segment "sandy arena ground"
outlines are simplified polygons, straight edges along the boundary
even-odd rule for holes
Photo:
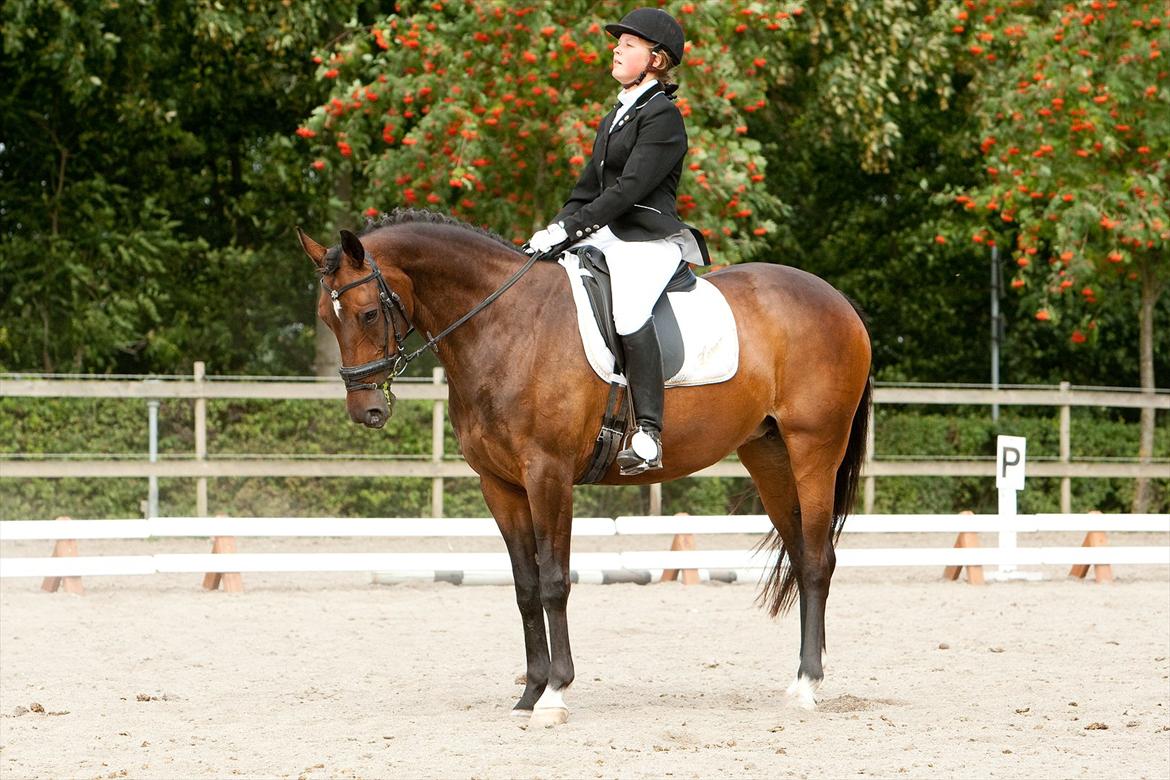
[[[85,579],[85,597],[42,593],[36,580],[5,580],[0,587],[0,778],[409,777],[1019,777],[1170,778],[1170,575],[1166,567],[1116,567],[1114,586],[1067,580],[1065,570],[1051,568],[1045,582],[997,584],[981,588],[939,580],[939,570],[839,569],[829,603],[827,675],[818,712],[805,712],[786,704],[783,692],[796,669],[799,621],[794,613],[772,622],[753,606],[754,587],[741,584],[578,585],[569,604],[578,679],[567,697],[572,720],[558,729],[525,730],[509,713],[523,668],[522,638],[511,587],[434,584],[371,586],[369,574],[245,575],[245,594],[204,593],[194,575]],[[297,539],[295,548],[249,540],[245,549],[370,549],[369,542]],[[9,543],[4,555],[44,555],[50,543]],[[83,554],[102,552],[101,543],[84,542]],[[184,551],[203,551],[206,543],[186,541]]]

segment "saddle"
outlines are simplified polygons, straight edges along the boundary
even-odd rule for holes
[[[581,282],[602,338],[614,357],[614,371],[624,375],[624,351],[613,320],[612,280],[604,253],[591,245],[575,250],[582,271]],[[664,378],[673,377],[684,365],[685,351],[681,329],[667,292],[691,292],[697,285],[697,279],[686,262],[682,261],[653,308],[655,328],[660,345]],[[579,478],[578,483],[587,484],[599,481],[615,459],[628,425],[630,410],[628,392],[616,381],[612,381],[600,430],[596,441],[592,460],[585,474]]]
[[[588,273],[581,276],[582,283],[603,339],[614,356],[616,372],[624,374],[624,353],[614,324],[611,276],[604,253],[595,247],[587,246],[574,250],[582,267]],[[653,309],[655,328],[661,349],[664,377],[668,379],[676,375],[683,366],[686,354],[681,329],[667,293],[674,292],[688,292],[695,289],[698,280],[686,261],[680,261],[679,266],[660,296]]]
[[[727,301],[715,284],[695,276],[687,263],[682,262],[653,309],[663,362],[663,374],[667,388],[719,383],[731,379],[737,372],[739,350],[738,335],[734,315]],[[610,387],[592,460],[584,473],[575,479],[576,485],[598,482],[613,462],[630,423],[623,352],[613,321],[612,289],[610,273],[603,252],[587,246],[563,253],[557,262],[565,271],[575,310],[578,329],[586,361],[597,376]]]

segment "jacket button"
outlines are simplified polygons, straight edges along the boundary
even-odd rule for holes
[[[598,230],[599,228],[599,226],[595,224],[592,229],[594,230]]]
[[[583,236],[583,232],[580,230],[576,231],[576,237],[581,237]]]

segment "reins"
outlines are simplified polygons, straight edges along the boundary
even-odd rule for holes
[[[542,253],[534,253],[525,264],[497,289],[454,322],[434,336],[427,332],[428,340],[419,348],[409,353],[405,353],[404,342],[416,329],[406,312],[400,297],[390,288],[372,255],[366,251],[364,259],[371,269],[371,274],[333,290],[321,278],[321,286],[327,291],[334,302],[338,301],[340,294],[350,289],[373,281],[378,285],[380,304],[387,322],[383,347],[384,355],[372,361],[353,367],[341,367],[339,371],[348,391],[376,389],[385,383],[388,400],[394,400],[389,388],[391,383],[403,373],[411,362],[428,349],[433,350],[436,344],[491,304],[516,283],[539,260],[546,256]],[[389,368],[387,378],[381,383],[357,382],[359,378]],[[395,310],[409,328],[404,335],[400,332],[394,316]],[[394,332],[395,350],[392,355],[389,351],[389,333],[392,326]]]

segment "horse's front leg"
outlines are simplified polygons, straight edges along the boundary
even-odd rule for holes
[[[544,620],[537,555],[536,539],[533,529],[528,496],[523,490],[490,476],[483,476],[481,480],[481,488],[487,504],[497,522],[509,553],[512,567],[517,603],[522,620],[526,657],[526,683],[524,691],[511,712],[517,716],[529,718],[536,703],[543,693],[549,678],[550,660]]]
[[[572,514],[572,476],[544,474],[529,481],[528,490],[536,541],[540,597],[548,622],[551,657],[548,680],[544,691],[534,708],[530,724],[534,726],[552,726],[568,721],[568,711],[563,698],[564,692],[574,680],[574,669],[567,622],[567,605],[570,589],[570,561]]]

